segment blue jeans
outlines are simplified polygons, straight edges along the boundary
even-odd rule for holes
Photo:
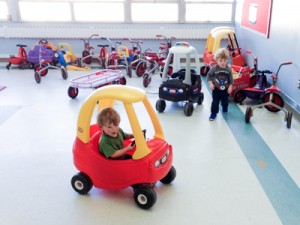
[[[216,89],[212,91],[212,96],[213,100],[211,106],[211,113],[218,113],[219,111],[219,107],[220,101],[223,108],[227,109],[229,103],[228,96],[229,98],[229,94],[227,92],[227,88],[226,90],[222,90]]]

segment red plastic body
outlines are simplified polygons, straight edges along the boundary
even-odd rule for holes
[[[147,140],[147,144],[152,153],[147,156],[138,160],[128,159],[130,160],[116,160],[108,159],[99,153],[98,146],[98,142],[102,132],[96,125],[92,125],[90,128],[91,137],[89,142],[85,144],[76,137],[73,147],[73,158],[75,167],[80,171],[88,175],[92,181],[93,185],[98,188],[110,190],[116,190],[126,188],[132,185],[145,183],[152,184],[164,178],[171,169],[173,158],[172,146],[170,145],[164,140],[157,138]],[[156,160],[161,162],[158,167],[155,167]],[[162,159],[167,155],[166,161]]]

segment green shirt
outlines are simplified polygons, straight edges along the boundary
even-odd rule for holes
[[[108,158],[112,156],[116,151],[124,148],[124,138],[125,140],[127,135],[120,127],[117,136],[118,137],[112,137],[108,135],[103,132],[99,140],[99,150],[101,154]]]

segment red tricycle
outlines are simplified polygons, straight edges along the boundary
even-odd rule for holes
[[[94,37],[100,36],[97,34],[93,34],[86,40],[83,38],[79,39],[82,40],[84,43],[84,50],[82,51],[81,66],[82,64],[82,63],[91,64],[92,60],[92,57],[94,53],[94,46],[93,48],[90,44],[91,39]]]
[[[132,187],[134,191],[134,199],[137,205],[143,209],[149,209],[155,204],[157,197],[154,187],[156,182],[160,181],[165,184],[169,184],[176,178],[176,169],[172,166],[173,158],[173,153],[172,146],[165,140],[163,131],[157,115],[143,90],[133,87],[118,85],[109,85],[95,90],[84,102],[80,110],[77,123],[77,136],[73,145],[73,162],[79,172],[71,178],[71,184],[74,190],[80,194],[86,194],[94,187],[109,190],[117,190]],[[115,160],[109,159],[100,153],[98,143],[103,131],[95,124],[91,124],[92,115],[98,103],[98,112],[105,107],[115,107],[115,101],[121,104],[125,111],[129,121],[135,140],[135,148],[131,153],[133,158],[125,160]],[[140,105],[145,111],[144,119],[149,118],[152,123],[155,135],[151,138],[144,137],[140,123],[138,119],[136,110]],[[133,140],[128,140],[124,145],[132,144]]]
[[[279,72],[282,66],[289,65],[293,63],[291,62],[287,62],[280,64],[280,65],[276,73],[271,75],[272,80],[272,84],[271,86],[264,89],[262,94],[260,90],[258,93],[260,97],[261,96],[262,103],[251,107],[247,107],[245,115],[245,122],[248,123],[250,122],[250,118],[254,115],[253,114],[254,109],[264,107],[269,111],[272,112],[279,112],[280,110],[284,111],[285,115],[284,121],[285,120],[287,124],[286,123],[287,129],[291,127],[292,116],[292,112],[291,112],[284,108],[284,101],[283,99],[280,95],[281,91],[276,85],[276,83],[278,79]],[[254,88],[250,89],[246,89],[247,92],[251,92],[257,94],[257,90]]]
[[[17,56],[13,55],[12,55],[8,58],[8,62],[10,62],[6,65],[6,69],[9,70],[11,65],[18,65],[18,68],[21,69],[25,69],[27,68],[32,69],[34,68],[34,64],[30,62],[28,62],[27,57],[27,53],[25,49],[26,46],[27,48],[27,45],[19,44],[15,45],[19,48]]]

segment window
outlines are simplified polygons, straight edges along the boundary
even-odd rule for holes
[[[20,3],[19,1],[20,13],[21,19],[24,21],[36,21],[41,22],[46,21],[53,22],[66,21],[70,21],[72,20],[71,15],[71,10],[70,3],[66,2],[47,2],[25,1],[21,1]]]
[[[233,0],[224,1],[218,0],[186,0],[186,6],[185,21],[188,22],[231,22],[232,20],[232,16]]]
[[[0,20],[7,20],[9,19],[9,15],[7,3],[6,1],[0,1]]]
[[[132,3],[131,6],[132,22],[177,22],[178,20],[178,5],[174,3]]]
[[[102,2],[74,2],[74,13],[75,21],[96,22],[123,22],[125,21],[124,10],[124,3],[112,2],[113,3]]]

